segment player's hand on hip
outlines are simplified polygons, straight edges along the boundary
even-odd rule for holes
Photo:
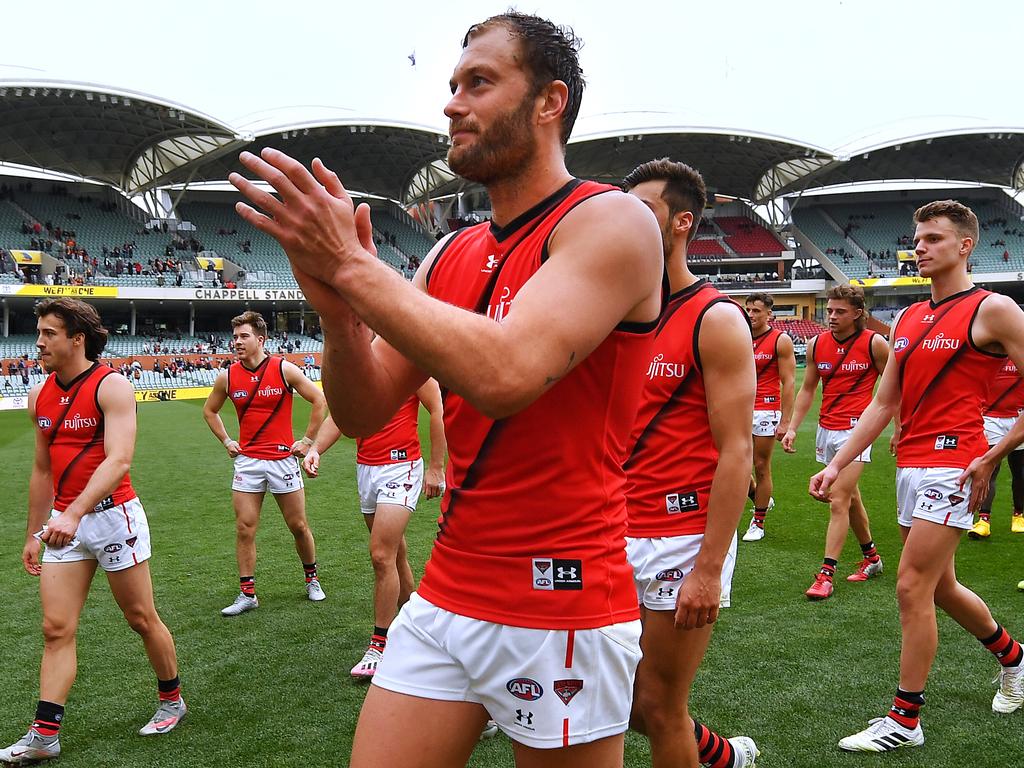
[[[795,448],[794,446],[796,437],[796,433],[791,429],[787,430],[782,439],[782,448],[787,453],[795,453]]]
[[[310,478],[318,477],[318,472],[320,460],[320,454],[314,447],[310,447],[303,460],[301,465],[303,469]]]
[[[22,562],[25,569],[30,575],[39,576],[41,572],[40,558],[41,544],[39,540],[34,536],[30,536],[26,542],[22,552]]]
[[[890,453],[893,457],[897,457],[897,448],[899,440],[898,435],[894,434],[890,437],[889,444],[889,449]]]
[[[79,526],[80,518],[66,511],[50,519],[47,524],[46,529],[42,534],[41,539],[49,547],[57,549],[68,546],[74,538]]]
[[[716,573],[694,569],[681,583],[676,602],[675,627],[682,629],[698,629],[715,622],[718,615],[721,597],[721,571]]]
[[[957,479],[961,491],[969,480],[971,487],[969,503],[969,511],[973,513],[978,511],[988,492],[989,481],[994,467],[982,455],[973,460]]]
[[[838,475],[838,471],[830,464],[811,478],[809,484],[809,492],[811,496],[817,500],[824,502],[830,501],[830,491]]]
[[[228,454],[231,458],[235,458],[240,455],[240,446],[238,442],[234,440],[232,440],[225,445]]]
[[[309,444],[300,439],[294,442],[290,449],[291,456],[300,457],[300,458],[305,457],[310,447]]]
[[[428,468],[424,474],[424,495],[428,498],[433,498],[441,496],[443,494],[445,486],[443,470]]]
[[[357,218],[354,204],[337,175],[325,167],[319,159],[313,161],[312,172],[295,159],[278,150],[265,147],[258,156],[248,152],[241,153],[240,159],[243,166],[267,183],[279,194],[278,198],[259,188],[239,174],[230,174],[229,180],[259,211],[249,205],[238,203],[235,209],[246,221],[279,241],[293,265],[312,277],[332,286],[342,266],[360,250],[367,251],[366,242],[372,245],[372,230],[370,226],[368,206]]]

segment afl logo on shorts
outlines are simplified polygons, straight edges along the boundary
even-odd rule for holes
[[[104,548],[104,552],[111,554],[121,551],[122,547],[121,543],[113,543],[105,546]]]
[[[50,419],[46,417],[40,417],[36,420],[38,424],[41,429],[48,429],[53,425]]]
[[[909,339],[906,337],[900,337],[895,340],[894,346],[894,351],[901,351],[909,345]]]
[[[943,498],[943,494],[939,491],[933,488],[929,488],[929,489],[925,491],[923,495],[927,498],[933,500],[940,500]]]
[[[669,569],[658,572],[655,577],[657,581],[670,582],[680,581],[683,577],[683,572],[679,569]]]
[[[540,684],[529,678],[521,677],[507,681],[506,688],[509,693],[520,700],[529,701],[535,701],[542,697],[543,693],[543,689]]]

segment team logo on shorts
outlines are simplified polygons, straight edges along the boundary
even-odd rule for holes
[[[119,552],[124,547],[119,543],[113,543],[105,546],[104,548],[104,552],[111,554]]]
[[[580,679],[568,679],[564,680],[556,680],[553,684],[553,690],[562,702],[567,706],[574,697],[583,687],[584,681]]]
[[[952,506],[956,506],[962,503],[966,500],[965,497],[954,493],[949,495],[948,500]]]
[[[936,450],[955,450],[958,446],[958,435],[940,435],[936,437],[934,448]]]
[[[520,700],[529,701],[535,701],[542,697],[543,693],[543,688],[539,683],[532,679],[524,677],[520,677],[507,681],[506,688],[509,693]]]
[[[933,488],[929,488],[923,494],[926,498],[937,501],[943,499],[943,494],[939,491]]]
[[[533,558],[532,562],[533,578],[533,588],[537,590],[583,590],[582,569],[582,561],[575,559]]]
[[[403,485],[404,489],[408,492],[409,491],[413,488],[413,484],[411,483],[404,483]]]
[[[134,547],[137,542],[137,537],[132,537],[126,540],[126,544],[130,547],[134,548]]]
[[[674,568],[661,571],[657,573],[655,578],[657,581],[670,582],[681,581],[684,575],[681,569]]]
[[[52,426],[52,422],[49,418],[45,417],[40,417],[36,420],[38,424],[41,429],[48,429]]]
[[[894,346],[894,351],[900,351],[906,348],[909,344],[909,339],[906,337],[900,337],[895,340]]]

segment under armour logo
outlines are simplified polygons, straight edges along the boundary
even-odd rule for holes
[[[534,715],[532,712],[528,712],[524,713],[522,709],[516,709],[516,718],[517,722],[522,723],[528,726],[532,726],[532,722]]]
[[[670,587],[660,587],[657,592],[658,597],[671,597],[674,593],[674,588]]]
[[[557,571],[559,579],[577,579],[577,573],[576,568],[572,567],[558,567]]]
[[[921,323],[934,323],[935,319],[935,314],[927,314],[921,317]]]

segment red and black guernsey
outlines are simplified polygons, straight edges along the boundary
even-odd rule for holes
[[[712,306],[722,303],[732,306],[742,315],[742,309],[703,279],[671,296],[656,332],[654,347],[645,370],[646,378],[642,398],[630,439],[631,450],[625,465],[627,477],[626,491],[628,516],[627,537],[660,537],[701,534],[706,530],[709,495],[719,455],[712,436],[699,351],[699,333],[704,316]]]
[[[62,384],[54,372],[46,379],[36,399],[35,414],[37,425],[49,445],[49,454],[54,490],[53,508],[62,512],[81,494],[96,470],[106,457],[104,446],[105,419],[97,397],[101,382],[115,371],[98,363],[94,364],[66,385]],[[98,504],[95,509],[103,509],[124,503],[136,497],[127,472],[112,494]]]
[[[914,303],[903,312],[892,332],[895,359],[899,374],[901,398],[900,408],[901,434],[897,449],[897,467],[940,467],[965,468],[975,458],[985,453],[988,447],[984,434],[982,414],[991,380],[1003,365],[1004,357],[976,348],[971,337],[971,328],[981,303],[991,292],[975,287],[935,303],[928,301]]]
[[[437,606],[458,614],[502,624],[541,629],[586,629],[639,618],[637,598],[624,547],[626,519],[624,462],[628,437],[639,401],[656,323],[620,325],[584,360],[528,407],[509,417],[495,421],[484,416],[454,392],[445,392],[445,421],[450,461],[439,532],[418,591]],[[462,230],[447,243],[427,273],[427,290],[433,297],[499,321],[515,311],[515,297],[547,258],[547,241],[558,223],[578,204],[599,194],[622,194],[616,187],[574,180],[502,229],[486,223]]]
[[[752,337],[752,343],[757,380],[754,405],[754,410],[776,411],[781,410],[781,387],[778,360],[778,340],[784,333],[776,328],[771,328],[759,336]]]
[[[1006,359],[1003,365],[991,382],[984,412],[985,416],[997,418],[1016,418],[1024,413],[1024,379],[1012,360]]]
[[[389,422],[380,430],[370,437],[357,439],[357,464],[375,466],[418,460],[422,457],[418,434],[419,398],[414,394],[403,404]]]
[[[840,340],[829,330],[815,337],[813,348],[813,361],[822,385],[822,404],[819,417],[819,426],[831,430],[848,430],[853,428],[872,399],[874,385],[879,375],[871,352],[873,339],[877,334],[870,330],[865,329],[854,332],[850,337]]]
[[[269,460],[278,460],[288,457],[294,441],[292,429],[292,390],[285,380],[283,370],[284,358],[267,356],[255,369],[250,369],[240,362],[236,362],[229,366],[227,374],[228,395],[235,407],[238,416],[240,454],[251,458]]]

